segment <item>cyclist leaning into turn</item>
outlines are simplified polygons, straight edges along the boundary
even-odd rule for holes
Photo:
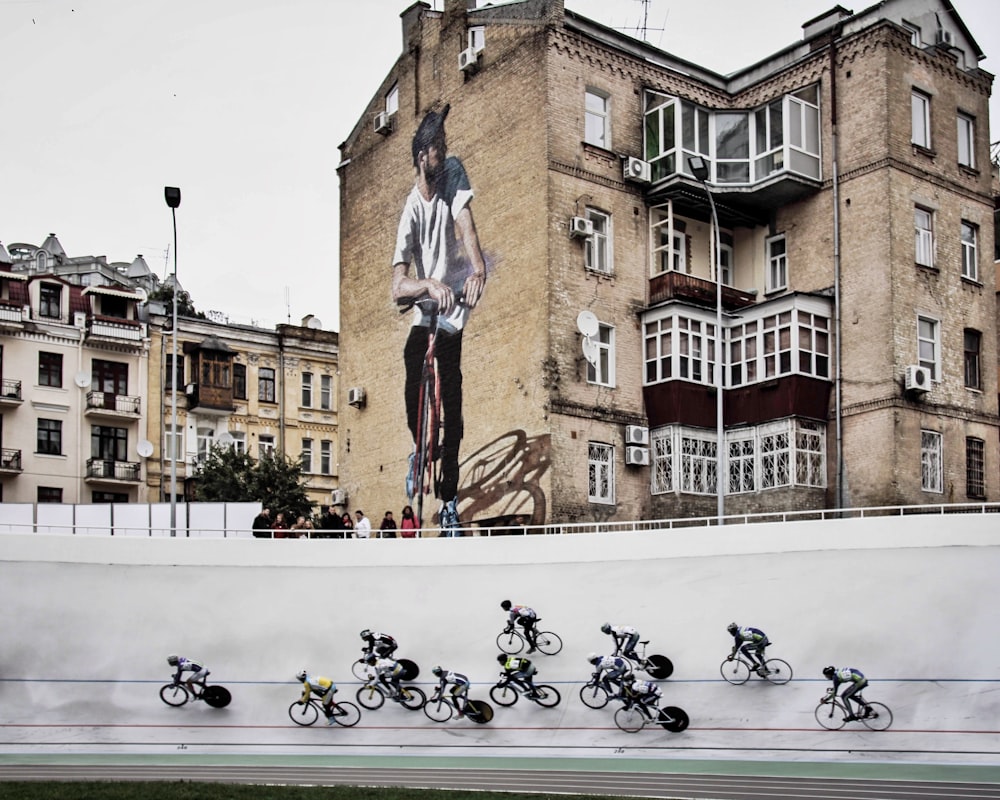
[[[451,695],[454,700],[458,719],[464,718],[467,705],[470,680],[466,675],[446,669],[440,666],[434,666],[431,671],[439,680],[437,691],[442,697],[447,685],[452,684]]]
[[[304,669],[296,674],[296,680],[303,684],[303,693],[299,703],[304,705],[314,693],[320,701],[323,712],[327,718],[327,725],[333,725],[332,708],[334,695],[338,690],[333,681],[326,677],[311,675]]]
[[[833,684],[824,699],[828,699],[834,695],[841,684],[848,684],[840,696],[848,712],[847,721],[853,721],[860,718],[852,708],[851,701],[868,685],[868,681],[864,674],[858,670],[850,667],[838,668],[831,665],[824,668],[823,674],[826,678],[832,680]],[[855,699],[863,716],[870,716],[871,708],[862,701]]]
[[[538,618],[534,609],[523,605],[513,605],[510,600],[503,600],[500,605],[502,609],[508,613],[508,622],[504,633],[509,633],[514,630],[515,623],[523,628],[525,637],[529,645],[528,654],[533,653],[536,649],[536,638],[537,634],[535,627]]]
[[[176,671],[173,677],[173,682],[179,685],[183,672],[188,671],[192,673],[185,682],[193,699],[197,700],[201,699],[200,694],[195,692],[193,684],[198,683],[204,690],[205,679],[210,672],[202,663],[182,656],[172,654],[167,657],[168,664],[174,667]]]
[[[766,634],[759,629],[747,626],[742,627],[733,621],[727,626],[727,630],[734,639],[733,649],[727,660],[732,660],[740,653],[744,654],[756,668],[758,672],[764,669],[765,655],[765,649],[770,643]]]
[[[533,698],[538,696],[532,677],[537,673],[537,669],[529,659],[516,656],[509,656],[505,654],[498,654],[497,660],[504,669],[504,678],[507,683],[515,682],[528,690],[527,696]]]

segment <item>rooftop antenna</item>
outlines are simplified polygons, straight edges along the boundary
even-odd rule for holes
[[[652,0],[637,0],[635,1],[641,3],[643,7],[641,23],[633,27],[626,26],[617,29],[623,32],[630,33],[634,31],[636,37],[643,41],[647,41],[647,35],[650,30],[662,33],[666,28],[658,28],[650,29],[648,26],[648,20],[649,10]]]
[[[290,288],[286,284],[285,291],[286,315],[286,320],[289,325],[291,324],[290,307]]]
[[[164,275],[165,279],[169,272],[169,261],[170,247],[170,243],[168,242],[166,250],[164,252],[165,265],[164,268]]]

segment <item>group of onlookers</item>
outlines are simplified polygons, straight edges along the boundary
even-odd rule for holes
[[[336,539],[353,538],[415,538],[420,525],[411,506],[407,505],[402,509],[400,521],[395,519],[392,511],[386,511],[378,530],[373,529],[371,522],[360,509],[354,512],[354,518],[346,508],[341,514],[333,504],[325,508],[316,523],[309,517],[301,515],[290,525],[285,512],[278,512],[272,516],[270,507],[266,507],[253,519],[252,530],[255,538],[332,538]]]

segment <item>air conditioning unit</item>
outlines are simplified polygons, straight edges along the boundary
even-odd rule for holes
[[[953,35],[951,31],[941,28],[937,29],[936,43],[940,45],[952,46],[954,44]]]
[[[347,498],[346,490],[338,488],[331,491],[331,505],[342,505],[346,504]]]
[[[366,399],[366,394],[364,389],[360,387],[353,387],[348,389],[348,404],[355,407],[359,408],[365,405]]]
[[[904,383],[906,391],[918,393],[925,393],[931,389],[931,372],[929,368],[917,365],[908,365],[905,369]]]
[[[594,232],[592,221],[584,217],[572,217],[570,220],[569,232],[571,238],[588,238],[592,237]]]
[[[635,425],[629,425],[625,427],[625,445],[632,445],[649,446],[649,428]]]
[[[650,463],[650,452],[647,447],[629,446],[625,450],[625,461],[626,465],[648,466]]]
[[[393,126],[393,116],[385,111],[383,111],[376,114],[374,118],[374,132],[384,135],[387,135],[392,132]]]
[[[634,157],[627,157],[623,163],[623,176],[625,180],[641,183],[649,183],[651,180],[651,165],[647,162]]]
[[[459,59],[459,69],[463,72],[468,74],[478,70],[479,64],[479,54],[481,51],[473,47],[470,47],[460,52]]]

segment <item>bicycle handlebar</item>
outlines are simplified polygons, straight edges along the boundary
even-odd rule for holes
[[[404,314],[415,306],[419,307],[424,313],[433,314],[438,312],[439,303],[427,294],[424,294],[416,297],[402,297],[397,299],[396,303],[399,308],[399,313]],[[464,305],[464,294],[460,292],[455,294],[454,299],[454,306]]]

